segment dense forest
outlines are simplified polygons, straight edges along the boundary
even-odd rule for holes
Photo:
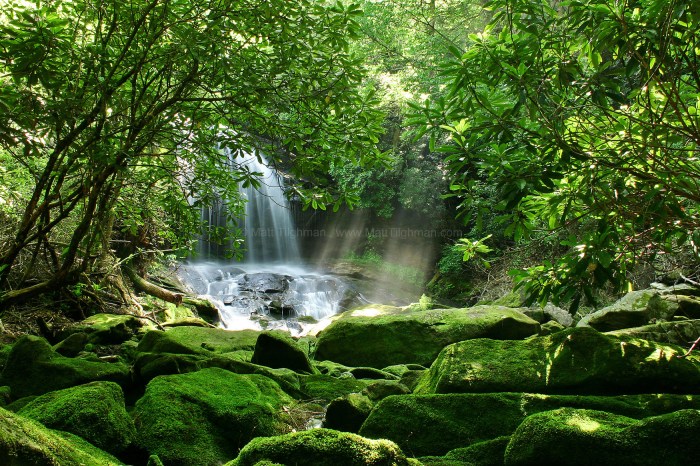
[[[700,341],[700,324],[669,340],[667,328],[624,337],[616,333],[630,328],[700,318],[700,4],[686,0],[363,0],[357,1],[287,0],[4,0],[0,6],[0,328],[2,332],[0,404],[16,407],[0,414],[6,424],[28,430],[14,413],[43,411],[32,399],[71,389],[97,390],[97,383],[118,383],[116,399],[134,433],[122,448],[26,414],[47,427],[76,434],[93,444],[62,453],[42,464],[264,464],[298,460],[267,455],[262,439],[301,430],[301,420],[325,414],[324,427],[363,435],[337,438],[326,429],[291,442],[343,445],[349,456],[328,460],[332,447],[307,464],[539,464],[523,453],[530,438],[557,436],[538,425],[517,436],[527,421],[510,412],[501,417],[514,425],[477,440],[491,443],[474,453],[444,457],[464,439],[442,449],[412,433],[385,434],[405,406],[379,403],[386,395],[438,397],[447,394],[516,392],[528,397],[533,417],[560,410],[600,410],[582,422],[643,430],[638,419],[685,413],[680,424],[700,428],[695,407],[672,398],[647,412],[646,400],[571,401],[576,395],[637,396],[695,393],[700,364],[687,349]],[[242,427],[235,442],[212,426],[208,441],[186,453],[156,443],[169,429],[143,420],[159,413],[157,391],[183,390],[182,399],[197,397],[189,383],[216,394],[220,384],[243,384],[239,396],[276,415],[268,424]],[[311,272],[246,270],[253,246],[246,241],[252,193],[278,183],[285,200],[263,196],[290,212],[301,251],[294,261],[313,263],[325,294],[342,294],[332,312],[319,314],[288,298],[311,280]],[[508,362],[508,350],[548,358],[546,387],[481,379],[460,365],[461,350]],[[60,358],[127,368],[91,377],[89,367],[57,370],[35,388],[18,372],[29,354],[43,354],[41,364]],[[243,300],[265,304],[254,311],[257,333],[235,336],[224,314]],[[552,361],[570,349],[594,376],[583,381],[567,372],[549,386]],[[596,321],[598,313],[641,295],[632,308],[652,309],[641,319]],[[303,329],[330,314],[342,315],[326,329],[289,336],[270,332],[281,318]],[[439,336],[403,338],[404,313],[416,313],[422,325],[444,327]],[[13,436],[1,428],[0,459],[20,457],[19,464],[36,464]],[[186,268],[212,259],[216,264],[202,289],[182,280]],[[598,370],[617,344],[636,348],[637,360]],[[648,350],[670,365],[643,377],[624,364],[649,364]],[[443,421],[461,411],[443,399],[431,398]],[[634,440],[634,464],[644,464],[643,440]],[[491,409],[519,402],[509,396],[486,402]],[[544,464],[563,464],[547,442]],[[689,449],[667,463],[680,464],[699,452]],[[456,311],[478,313],[479,324],[468,323]],[[586,452],[600,440],[588,439],[572,446]],[[511,323],[491,329],[494,311]],[[43,432],[47,446],[69,441]],[[202,244],[215,244],[216,257],[204,256]],[[514,349],[491,347],[501,340],[516,341]],[[234,403],[223,408],[221,420],[241,407]],[[631,379],[620,382],[607,378],[619,370]],[[94,445],[119,458],[103,460]],[[386,379],[386,386],[372,386],[366,379]],[[357,448],[377,457],[354,457]],[[230,298],[231,287],[249,294]],[[547,340],[536,348],[529,336]],[[609,421],[613,414],[636,420]]]

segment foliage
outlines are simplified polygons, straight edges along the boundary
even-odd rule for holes
[[[698,160],[700,83],[697,57],[700,46],[697,9],[686,2],[666,2],[658,0],[535,2],[520,0],[494,0],[488,6],[495,16],[482,33],[469,36],[470,43],[464,51],[451,46],[452,58],[440,71],[449,84],[444,95],[416,108],[416,119],[436,144],[445,135],[450,140],[438,147],[453,178],[451,190],[462,198],[461,211],[468,211],[480,185],[498,186],[496,208],[506,232],[520,242],[536,230],[569,231],[562,243],[570,251],[559,260],[513,274],[534,301],[570,302],[575,310],[583,297],[592,302],[594,290],[608,283],[618,288],[625,287],[627,273],[637,261],[690,244],[696,251],[700,240],[699,196],[700,164]]]
[[[294,175],[306,182],[294,189],[305,204],[342,203],[344,193],[323,188],[331,159],[366,165],[377,157],[373,148],[382,126],[372,89],[364,86],[360,63],[349,50],[349,39],[358,35],[358,6],[308,1],[234,2],[214,3],[196,0],[139,0],[125,3],[88,0],[35,3],[11,0],[0,9],[0,151],[34,183],[16,209],[18,220],[9,240],[0,245],[0,280],[5,288],[20,257],[45,248],[53,258],[49,279],[31,288],[34,293],[75,281],[93,266],[93,258],[109,252],[113,228],[143,240],[145,230],[154,229],[163,241],[182,246],[191,236],[199,203],[219,198],[240,206],[236,185],[257,183],[256,176],[239,163],[242,153],[262,149],[275,164],[285,163]],[[27,293],[27,288],[3,293],[0,300],[14,299]],[[15,190],[3,179],[1,197]],[[67,225],[65,238],[58,245],[57,230]],[[23,279],[15,279],[11,286],[21,288]]]

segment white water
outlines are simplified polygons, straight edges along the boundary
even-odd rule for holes
[[[296,232],[286,196],[282,177],[268,166],[263,158],[248,154],[238,160],[233,152],[228,154],[233,166],[246,165],[251,172],[258,173],[261,184],[258,188],[240,186],[240,192],[246,198],[245,218],[238,221],[237,226],[243,229],[245,241],[244,263],[235,263],[221,260],[222,248],[202,239],[199,248],[201,258],[216,258],[215,262],[197,262],[183,267],[183,278],[194,290],[214,303],[219,309],[223,328],[232,329],[286,328],[297,334],[309,327],[305,317],[318,321],[342,311],[342,303],[352,301],[353,290],[337,277],[313,271],[303,265],[297,242]],[[226,220],[226,206],[219,203],[202,209],[202,219],[210,225],[232,227]],[[270,292],[245,285],[248,280],[268,279],[276,284],[276,289]]]

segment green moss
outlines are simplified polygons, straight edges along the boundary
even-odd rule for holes
[[[510,440],[510,436],[502,436],[494,439],[476,443],[465,448],[461,448],[450,451],[445,456],[446,459],[457,460],[475,466],[501,466],[504,462],[504,455],[507,447]]]
[[[341,364],[330,361],[317,361],[313,363],[318,372],[322,374],[327,375],[334,377],[339,377],[349,372],[352,368]]]
[[[69,433],[53,431],[34,421],[15,414],[0,408],[0,464],[7,465],[68,465],[113,466],[122,465],[120,461],[78,437]]]
[[[274,435],[286,431],[278,413],[284,405],[293,402],[276,383],[266,377],[258,375],[242,375],[216,368],[207,368],[194,373],[157,377],[150,382],[143,397],[137,402],[134,412],[134,418],[138,434],[138,444],[153,454],[157,454],[164,463],[170,465],[204,465],[221,463],[235,456],[240,448],[254,437]]]
[[[368,381],[362,381],[349,377],[337,378],[321,374],[316,374],[301,377],[301,390],[308,399],[319,399],[329,401],[341,396],[356,392],[360,392],[368,385]]]
[[[452,393],[518,391],[542,393],[579,393],[583,394],[604,393],[609,394],[666,392],[671,393],[697,392],[700,388],[700,359],[695,355],[685,358],[677,358],[685,352],[682,347],[636,339],[609,336],[587,327],[564,330],[548,336],[532,338],[524,341],[502,341],[486,339],[470,340],[454,344],[445,348],[415,389],[415,393]]]
[[[13,397],[19,398],[31,395],[38,395],[52,391],[98,380],[114,381],[124,387],[131,385],[131,376],[129,366],[119,363],[94,362],[81,359],[68,358],[55,353],[47,341],[43,338],[27,335],[18,340],[10,353],[1,377],[2,384],[11,386]]]
[[[361,392],[373,401],[378,401],[392,395],[402,395],[411,393],[409,389],[404,385],[397,381],[389,380],[379,380],[372,382]]]
[[[700,445],[697,441],[697,433],[700,429],[700,413],[696,410],[684,410],[639,420],[600,411],[565,408],[536,414],[527,418],[514,433],[505,453],[505,465],[536,465],[547,464],[570,465],[612,465],[628,464],[653,466],[663,464],[674,465],[695,464],[700,456]]]
[[[395,442],[405,451],[417,456],[436,455],[441,456],[452,450],[499,437],[511,435],[522,421],[530,414],[566,407],[594,409],[611,412],[635,418],[641,418],[689,408],[700,408],[700,397],[680,395],[628,395],[607,397],[600,396],[545,395],[514,393],[486,393],[482,394],[416,395],[390,396],[379,402],[359,431],[360,435],[371,438],[386,438]]]
[[[353,434],[339,432],[327,429],[315,429],[310,431],[300,432],[269,438],[257,438],[252,441],[243,449],[235,460],[227,464],[227,466],[254,466],[263,460],[286,465],[345,466],[407,466],[409,462],[399,448],[391,442],[386,440],[369,440]]]
[[[288,334],[284,334],[277,332],[262,332],[257,338],[254,352],[251,359],[252,363],[265,366],[272,368],[287,368],[298,372],[307,373],[313,373],[314,369],[307,355]]]
[[[663,322],[637,327],[613,331],[607,334],[618,337],[642,339],[663,343],[670,343],[684,346],[695,340],[700,333],[700,319],[669,322]]]
[[[118,344],[131,338],[142,325],[142,321],[131,315],[123,315],[99,313],[91,316],[71,327],[63,334],[63,338],[68,338],[68,334],[79,333],[84,333],[88,335],[88,339],[90,343],[101,344]]]
[[[136,432],[133,423],[124,406],[124,397],[121,389],[117,384],[110,382],[93,382],[88,384],[47,393],[34,399],[17,412],[18,414],[35,420],[50,428],[66,431],[82,437],[94,445],[112,454],[120,454],[134,440]]]
[[[201,354],[224,353],[242,350],[253,351],[260,332],[252,330],[230,331],[224,329],[183,326],[171,328],[166,331],[149,331],[139,343],[138,350],[142,352],[153,352],[187,354]]]
[[[315,359],[326,359],[355,367],[367,366],[377,368],[406,363],[429,365],[444,347],[451,343],[479,337],[502,338],[523,338],[539,332],[539,324],[516,310],[499,306],[480,306],[467,309],[445,309],[409,312],[387,312],[382,309],[367,308],[344,313],[319,334]]]
[[[324,422],[324,427],[341,431],[357,433],[363,423],[369,415],[373,407],[373,403],[367,396],[356,393],[352,393],[332,400],[327,409]]]

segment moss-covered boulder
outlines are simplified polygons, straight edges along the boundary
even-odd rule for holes
[[[385,398],[392,395],[401,395],[410,394],[411,392],[407,387],[398,381],[390,380],[377,380],[370,383],[361,393],[374,402]]]
[[[170,328],[165,331],[149,331],[140,341],[137,349],[141,352],[188,354],[201,354],[224,353],[239,351],[253,351],[260,332],[253,330],[232,331],[216,328],[207,328],[188,326]]]
[[[0,408],[0,465],[39,465],[43,466],[66,465],[116,466],[124,464],[110,455],[78,437],[69,433],[51,430],[37,422]]]
[[[700,336],[700,319],[694,319],[692,320],[686,320],[666,322],[661,322],[644,326],[607,332],[607,334],[619,337],[635,338],[664,343],[670,343],[684,346],[688,346]]]
[[[351,433],[345,433],[327,429],[316,429],[308,431],[300,432],[275,437],[254,439],[242,450],[237,458],[225,466],[256,466],[267,461],[273,464],[295,465],[332,466],[406,466],[410,464],[401,450],[392,442],[385,440],[370,440]]]
[[[313,373],[314,369],[306,353],[299,348],[290,336],[277,332],[262,332],[257,339],[251,361],[253,363],[273,368],[287,368],[298,372],[307,373]]]
[[[505,453],[505,465],[511,466],[553,464],[565,466],[586,466],[594,464],[599,466],[636,465],[677,465],[696,464],[700,455],[700,442],[696,441],[700,429],[700,412],[696,410],[683,410],[659,416],[638,420],[605,412],[564,408],[557,410],[539,413],[529,417],[520,425],[513,435]]]
[[[315,357],[319,360],[326,359],[354,367],[367,366],[380,369],[387,366],[408,363],[428,365],[436,358],[442,348],[453,342],[482,337],[505,339],[520,339],[538,333],[540,324],[515,309],[499,306],[477,306],[467,309],[444,309],[406,312],[398,308],[365,308],[344,313],[319,334]]]
[[[83,320],[63,332],[63,338],[67,338],[70,334],[79,333],[85,333],[88,337],[90,343],[106,345],[109,344],[119,344],[131,338],[143,324],[141,320],[131,315],[122,315],[102,313],[98,313]]]
[[[158,455],[164,464],[201,466],[216,465],[235,457],[241,447],[254,437],[275,435],[286,431],[279,414],[283,406],[293,402],[273,380],[260,375],[241,375],[217,368],[207,368],[194,373],[156,377],[148,384],[144,395],[137,403],[133,413],[137,431],[137,443],[151,453]]]
[[[455,393],[517,391],[539,393],[577,393],[581,394],[602,393],[614,394],[633,393],[700,393],[700,356],[677,357],[685,352],[683,347],[637,339],[610,336],[587,327],[564,330],[548,336],[537,337],[522,341],[505,341],[486,339],[464,341],[446,347],[415,389],[415,393]]]
[[[92,382],[87,384],[56,391],[39,396],[19,410],[18,414],[35,420],[50,428],[69,432],[79,436],[105,451],[117,455],[126,449],[134,440],[136,433],[133,422],[125,409],[123,392],[119,386],[112,382]]]
[[[67,357],[75,357],[85,348],[89,341],[88,333],[78,332],[70,335],[57,344],[52,347],[57,353]]]
[[[331,401],[327,408],[324,423],[324,427],[341,431],[357,433],[362,425],[369,415],[373,407],[373,403],[367,396],[357,393],[353,393],[335,399]]]
[[[2,385],[11,386],[12,396],[16,399],[32,395],[37,395],[94,381],[100,380],[116,382],[123,387],[128,387],[131,383],[131,376],[129,367],[121,363],[112,363],[92,361],[65,357],[55,352],[45,339],[38,337],[27,335],[17,340],[10,353],[1,377]]]
[[[656,290],[640,290],[628,293],[612,305],[585,316],[576,324],[580,327],[589,326],[601,331],[611,331],[626,328],[642,326],[653,320],[669,320],[679,309],[678,304],[665,298]]]
[[[306,398],[330,401],[338,397],[353,393],[360,392],[371,382],[363,380],[358,380],[351,376],[339,377],[338,378],[322,374],[313,374],[300,377],[300,390],[304,393]]]
[[[473,444],[468,447],[456,449],[449,452],[445,455],[445,459],[459,461],[472,466],[503,466],[505,451],[510,441],[510,436],[497,437],[497,438]]]
[[[396,443],[404,450],[418,456],[436,455],[441,456],[452,450],[499,437],[511,435],[527,416],[535,413],[567,407],[601,410],[634,418],[640,418],[657,415],[688,408],[696,409],[700,407],[700,396],[682,395],[636,395],[602,396],[548,395],[515,393],[486,393],[480,394],[416,395],[390,396],[379,402],[360,429],[359,434],[369,438],[386,438]]]

